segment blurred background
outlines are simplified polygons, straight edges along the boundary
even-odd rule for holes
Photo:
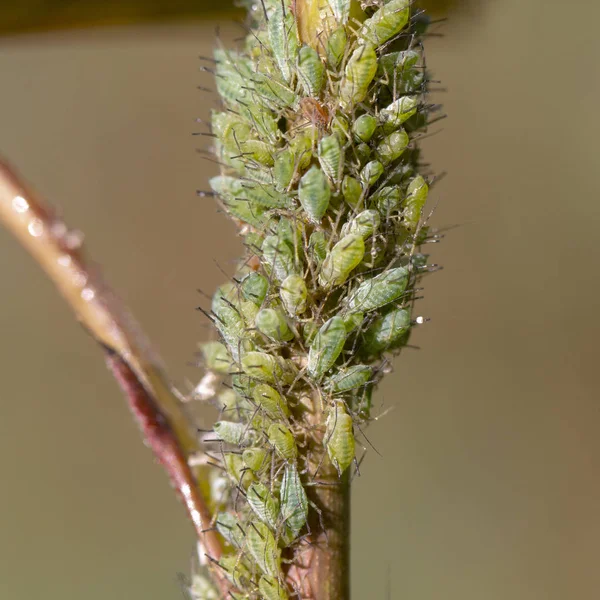
[[[600,536],[600,425],[597,339],[599,335],[600,187],[597,146],[600,94],[598,25],[600,3],[550,0],[437,4],[434,15],[449,16],[440,36],[428,39],[428,65],[448,90],[441,98],[450,116],[425,143],[427,159],[450,174],[435,188],[433,224],[450,230],[432,257],[446,268],[425,280],[426,295],[419,312],[433,319],[412,337],[421,350],[406,350],[379,391],[379,411],[394,408],[367,431],[382,457],[369,450],[353,489],[352,577],[355,600],[559,600],[598,597]],[[199,72],[198,55],[210,54],[217,30],[225,43],[243,34],[227,13],[206,13],[208,3],[174,2],[61,2],[3,2],[0,11],[0,150],[65,216],[68,223],[86,232],[88,249],[159,348],[175,380],[195,384],[201,373],[190,365],[197,343],[210,335],[195,307],[202,300],[195,289],[214,290],[242,250],[233,228],[210,199],[195,198],[217,168],[194,151],[205,142],[192,137],[196,117],[206,118],[216,99],[195,86],[214,87],[208,75]],[[154,464],[94,343],[82,330],[36,265],[6,232],[0,230],[0,597],[15,600],[165,600],[182,598],[177,572],[188,573],[194,546],[192,530],[161,469]]]

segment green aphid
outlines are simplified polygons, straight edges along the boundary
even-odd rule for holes
[[[301,177],[299,185],[298,192],[299,201],[307,214],[310,221],[314,223],[319,223],[327,210],[329,204],[331,193],[327,178],[321,169],[314,165]]]
[[[288,461],[292,461],[296,459],[298,455],[298,451],[294,437],[290,430],[285,426],[279,423],[273,423],[269,428],[267,432],[267,436],[270,444],[274,447],[278,454],[284,459]]]
[[[417,111],[418,100],[416,96],[402,96],[387,107],[381,110],[378,116],[382,131],[386,134],[396,130],[407,120],[414,115]]]
[[[282,377],[283,371],[280,363],[277,358],[269,354],[262,352],[252,351],[246,353],[241,360],[241,366],[244,373],[258,380],[275,383]]]
[[[344,283],[353,269],[360,263],[364,256],[365,250],[365,246],[363,238],[359,235],[355,234],[351,234],[342,238],[331,250],[323,262],[319,278],[319,284],[324,287],[338,286]]]
[[[334,185],[338,185],[343,167],[343,153],[337,135],[331,135],[322,138],[318,145],[318,156],[319,162],[323,171]]]
[[[269,282],[264,276],[256,272],[252,272],[244,277],[241,282],[241,292],[245,299],[252,302],[258,306],[261,305],[265,298],[269,288]]]
[[[313,152],[314,138],[311,131],[302,130],[290,140],[290,148],[294,154],[295,158],[296,168],[300,171],[302,171],[308,167],[312,159]]]
[[[367,163],[360,173],[360,181],[364,187],[370,187],[376,183],[379,178],[383,175],[384,171],[384,167],[382,163],[378,160],[374,160]]]
[[[256,132],[259,137],[263,138],[263,143],[271,143],[271,153],[274,149],[273,144],[277,143],[281,135],[277,123],[270,109],[266,109],[255,102],[251,102],[240,108],[241,114],[249,121],[252,126],[252,130]]]
[[[353,234],[358,234],[364,239],[366,239],[373,235],[379,228],[381,220],[379,213],[374,210],[370,209],[361,212],[342,228],[342,235]]]
[[[242,149],[244,156],[253,160],[265,166],[270,167],[274,166],[274,161],[273,146],[263,141],[249,139],[242,144]]]
[[[245,423],[226,421],[222,421],[215,422],[213,429],[218,439],[230,444],[239,446],[248,445],[256,438],[256,432]]]
[[[290,385],[294,382],[298,375],[298,371],[292,360],[286,359],[282,357],[278,357],[278,361],[281,369],[281,383],[284,385]]]
[[[288,600],[288,595],[285,587],[281,584],[277,578],[261,577],[258,584],[259,592],[264,600]]]
[[[416,67],[420,59],[420,54],[413,50],[406,50],[402,51],[397,51],[379,56],[378,71],[378,75],[387,77],[392,81],[402,79],[413,73],[417,72]]]
[[[329,5],[334,15],[337,22],[341,25],[346,25],[350,14],[351,4],[351,0],[329,0]]]
[[[260,228],[264,227],[264,219],[265,209],[259,206],[253,205],[245,198],[223,198],[222,201],[223,206],[228,213],[234,218],[244,222],[256,228]]]
[[[281,517],[286,526],[289,536],[290,543],[297,538],[300,532],[305,525],[307,520],[308,510],[308,500],[298,472],[297,465],[293,464],[286,464],[282,480],[280,493],[281,503]]]
[[[364,314],[360,312],[355,312],[343,316],[344,324],[348,335],[354,331],[361,326],[364,321]]]
[[[409,277],[409,273],[407,267],[396,267],[388,270],[373,278],[363,281],[359,286],[348,298],[345,303],[346,310],[349,312],[368,312],[384,306],[400,297],[406,289]]]
[[[377,47],[383,44],[399,33],[404,28],[408,21],[410,14],[410,8],[411,0],[392,0],[380,8],[369,18],[364,22],[358,33],[358,37],[372,44]]]
[[[243,544],[245,539],[245,533],[239,522],[231,513],[225,512],[220,512],[217,516],[215,524],[218,531],[232,547],[240,548]]]
[[[295,154],[289,149],[287,149],[278,153],[274,166],[273,173],[276,185],[280,191],[287,190],[291,183],[294,176],[295,168]]]
[[[294,335],[290,328],[284,315],[279,309],[265,308],[260,310],[256,316],[255,325],[259,331],[274,341],[280,342],[292,340]]]
[[[254,324],[256,319],[259,312],[259,308],[253,301],[246,300],[240,304],[240,311],[244,320],[246,324],[250,327]]]
[[[285,194],[278,191],[273,187],[269,185],[261,184],[262,185],[245,183],[243,187],[243,193],[245,198],[249,201],[252,206],[257,206],[261,208],[285,208],[291,206],[291,199]]]
[[[410,183],[407,189],[407,196],[403,203],[404,209],[403,215],[405,219],[403,223],[407,229],[414,230],[418,224],[422,210],[427,198],[428,192],[428,186],[425,180],[422,176],[416,176]]]
[[[299,275],[292,274],[282,281],[280,289],[280,296],[284,307],[288,314],[293,317],[300,315],[306,310],[306,304],[308,293],[306,284],[304,278]]]
[[[355,365],[340,369],[326,381],[326,387],[334,393],[342,393],[365,386],[371,380],[373,373],[372,368],[366,365]]]
[[[391,214],[399,209],[401,198],[401,192],[399,186],[387,186],[382,188],[372,195],[370,199],[377,209],[380,214],[384,219],[388,218]]]
[[[409,143],[409,136],[403,129],[392,133],[384,138],[376,148],[376,153],[383,165],[386,166],[401,156],[406,149]]]
[[[298,53],[298,80],[304,89],[307,96],[316,97],[321,93],[325,79],[325,68],[317,51],[313,48],[309,46],[303,46]]]
[[[327,241],[323,232],[324,231],[314,231],[309,238],[309,244],[308,253],[309,255],[317,265],[320,265],[326,257],[327,249]]]
[[[294,250],[294,254],[297,255],[299,249],[302,245],[303,240],[302,233],[302,229],[303,225],[299,219],[289,218],[282,218],[278,220],[275,230],[277,237],[286,243]]]
[[[250,139],[252,128],[248,122],[243,120],[238,116],[231,113],[222,113],[213,113],[212,120],[212,128],[214,133],[220,140],[225,150],[232,154],[238,154],[242,152],[241,145],[244,141]]]
[[[344,199],[351,208],[358,210],[360,201],[362,200],[363,189],[359,181],[348,175],[346,175],[343,180],[342,185],[342,194]]]
[[[218,563],[229,581],[236,587],[242,589],[251,584],[252,576],[249,569],[240,556],[236,555],[223,555],[220,559]]]
[[[286,84],[279,81],[274,77],[255,72],[249,79],[254,85],[256,91],[253,95],[253,100],[261,98],[269,100],[275,110],[288,109],[294,109],[298,107],[299,98]]]
[[[269,454],[264,448],[258,447],[243,449],[242,456],[245,465],[254,472],[258,473],[264,469],[267,466]]]
[[[283,240],[278,236],[270,235],[265,238],[262,246],[263,258],[264,262],[270,269],[272,273],[277,280],[282,281],[289,275],[296,272],[294,256],[292,248]]]
[[[247,375],[240,373],[237,374],[232,376],[232,381],[231,381],[233,390],[241,397],[250,397],[254,388],[258,383],[253,379]]]
[[[247,526],[246,535],[246,548],[254,561],[264,574],[274,578],[278,577],[280,566],[280,556],[281,552],[272,533],[267,525],[258,521],[253,521]]]
[[[327,39],[326,46],[326,55],[328,63],[332,69],[336,69],[344,56],[345,50],[347,46],[347,35],[345,27],[339,27],[332,32]]]
[[[344,146],[350,139],[349,133],[351,128],[348,122],[345,118],[340,115],[336,115],[333,120],[331,126],[331,130],[332,134],[336,136],[341,146]]]
[[[279,514],[279,501],[273,496],[268,488],[263,483],[255,482],[248,486],[246,494],[246,498],[249,505],[252,510],[259,519],[275,531],[277,527]]]
[[[369,142],[377,127],[377,119],[369,114],[363,114],[355,120],[352,127],[352,131],[356,140],[363,143]]]
[[[221,373],[229,373],[232,369],[232,360],[226,347],[220,342],[213,341],[213,342],[202,343],[200,347],[202,352],[206,366],[210,370]]]
[[[283,416],[289,416],[289,410],[287,404],[277,390],[267,384],[261,383],[254,388],[252,396],[254,400],[265,412],[269,416],[275,419],[280,418]]]
[[[312,342],[310,346],[308,357],[308,373],[315,379],[320,379],[334,364],[343,349],[347,335],[344,320],[338,316],[334,316],[325,323],[319,330]]]
[[[353,53],[347,63],[344,76],[339,89],[341,104],[349,108],[361,102],[365,99],[370,85],[377,71],[377,56],[372,45],[368,44],[364,44],[359,46]]]
[[[227,452],[223,454],[223,461],[226,472],[232,480],[235,485],[247,488],[254,479],[254,476],[252,472],[245,467],[241,454]]]
[[[366,164],[370,158],[372,154],[372,150],[369,144],[362,142],[354,147],[354,153],[360,164],[362,166]]]
[[[192,581],[189,590],[191,600],[219,600],[219,593],[213,584],[209,576],[195,572],[192,577]]]
[[[299,44],[295,18],[291,11],[280,4],[275,9],[269,18],[268,27],[268,34],[270,46],[278,66],[285,81],[290,82],[292,77],[292,67],[296,62]]]
[[[330,411],[326,421],[326,432],[324,437],[324,441],[330,460],[337,470],[340,477],[350,465],[355,455],[355,443],[352,418],[347,412],[343,401],[336,401]]]
[[[376,355],[384,351],[394,349],[403,338],[411,326],[410,312],[406,309],[398,308],[377,317],[370,325],[363,334],[363,340],[362,349],[366,355]]]

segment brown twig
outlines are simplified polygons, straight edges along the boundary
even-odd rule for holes
[[[220,537],[210,527],[211,519],[209,510],[187,461],[187,456],[200,450],[197,436],[174,389],[165,377],[156,356],[151,352],[149,344],[93,267],[83,258],[81,234],[68,229],[62,220],[26,187],[10,167],[0,160],[0,222],[15,235],[52,280],[79,320],[107,352],[107,363],[123,391],[146,440],[181,496],[206,554],[218,560],[222,552]],[[224,596],[228,594],[229,587],[222,574],[215,571],[216,580]]]

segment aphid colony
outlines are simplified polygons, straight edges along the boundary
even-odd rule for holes
[[[209,182],[227,213],[238,223],[248,254],[232,280],[216,291],[209,314],[221,338],[202,347],[206,369],[221,374],[226,383],[217,399],[222,415],[208,436],[213,458],[222,466],[221,485],[214,485],[215,525],[228,543],[228,553],[218,562],[237,591],[231,597],[277,600],[295,596],[285,580],[286,558],[309,530],[310,486],[318,484],[322,465],[333,465],[340,477],[347,477],[355,458],[355,434],[370,418],[372,389],[380,376],[384,354],[399,350],[408,340],[416,282],[427,265],[418,247],[429,239],[422,215],[429,183],[420,173],[416,140],[427,125],[426,80],[421,44],[426,19],[411,9],[409,0],[358,3],[334,0],[320,12],[321,30],[312,32],[286,1],[268,0],[250,4],[250,31],[240,51],[217,49],[214,70],[223,108],[212,115],[212,128],[221,174]],[[205,589],[197,598],[217,598]]]

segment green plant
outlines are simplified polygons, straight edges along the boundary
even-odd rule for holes
[[[213,112],[211,132],[222,173],[210,181],[212,192],[237,224],[247,251],[232,279],[219,288],[205,314],[214,324],[219,339],[202,345],[206,375],[197,393],[216,402],[222,414],[211,431],[199,436],[173,388],[113,304],[108,304],[102,283],[92,280],[78,246],[69,243],[69,233],[6,167],[0,171],[0,216],[43,265],[106,352],[107,363],[122,387],[148,442],[170,475],[194,522],[202,549],[190,591],[196,599],[239,598],[342,600],[349,597],[349,490],[358,436],[371,418],[371,399],[389,355],[406,346],[412,327],[423,319],[413,314],[417,282],[430,268],[420,246],[437,238],[429,232],[423,213],[430,181],[420,162],[417,144],[434,107],[427,103],[427,82],[421,39],[428,20],[406,0],[383,3],[331,0],[329,4],[297,0],[293,5],[268,0],[249,6],[249,33],[239,50],[217,49],[211,66],[224,107]]]

